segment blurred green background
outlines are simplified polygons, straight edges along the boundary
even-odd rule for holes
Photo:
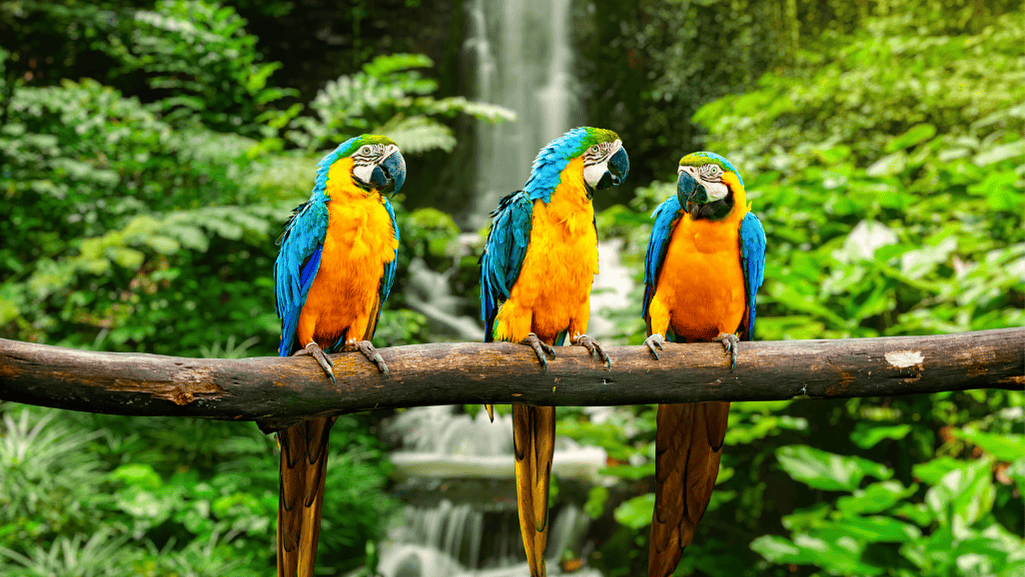
[[[445,278],[463,316],[476,317],[480,234],[460,237],[468,181],[459,174],[480,125],[514,120],[503,107],[473,101],[458,58],[467,14],[464,3],[426,0],[339,3],[310,0],[217,4],[200,0],[0,2],[0,337],[86,349],[219,357],[274,355],[280,331],[273,307],[273,244],[290,210],[309,195],[315,163],[325,150],[360,132],[387,132],[400,143],[409,165],[408,183],[396,202],[402,237],[398,278],[374,340],[381,346],[451,339],[406,305],[411,292],[403,272],[413,259]],[[574,69],[588,123],[619,131],[632,159],[627,184],[598,202],[600,238],[622,238],[622,258],[639,282],[652,208],[672,192],[676,158],[700,148],[723,153],[739,168],[768,237],[766,282],[759,296],[759,340],[934,334],[1024,325],[1025,297],[1025,14],[1019,1],[959,0],[573,2]],[[1021,576],[1025,570],[1023,392],[980,390],[927,396],[734,404],[717,494],[676,575]],[[267,575],[273,571],[277,478],[274,442],[250,423],[114,417],[19,406],[0,404],[0,573],[7,575]],[[580,557],[610,577],[643,573],[652,503],[654,407],[621,407],[599,426],[574,409],[560,410],[560,433],[607,449],[616,489],[592,488],[586,509],[601,528]],[[377,427],[386,414],[344,415],[334,428],[320,554],[323,575],[340,575],[372,565],[388,514],[402,506],[388,494],[390,465]],[[616,325],[609,342],[638,344],[643,338],[639,288],[629,309],[603,311]]]

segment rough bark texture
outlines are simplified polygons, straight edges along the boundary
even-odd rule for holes
[[[727,357],[718,343],[668,344],[657,362],[643,346],[608,347],[613,369],[607,371],[581,347],[560,347],[544,374],[530,348],[510,343],[457,343],[414,345],[379,349],[392,372],[385,378],[358,353],[332,355],[338,382],[332,383],[314,361],[308,358],[197,359],[144,354],[90,352],[0,339],[0,399],[83,411],[129,415],[170,415],[241,420],[262,420],[278,428],[304,418],[380,408],[454,404],[614,405],[722,400],[736,401],[896,395],[981,388],[1022,389],[1025,385],[1025,327],[935,336],[741,343],[736,371],[730,371]]]

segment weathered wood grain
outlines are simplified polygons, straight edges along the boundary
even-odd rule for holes
[[[90,352],[0,339],[0,399],[83,411],[128,415],[174,415],[222,419],[261,420],[277,426],[304,417],[393,407],[514,402],[543,405],[614,405],[722,400],[775,400],[802,397],[884,396],[981,388],[1022,389],[1025,385],[1025,327],[935,336],[741,343],[737,369],[731,372],[720,344],[668,345],[658,361],[642,346],[608,347],[613,369],[608,372],[581,347],[561,347],[543,374],[530,348],[508,343],[450,343],[403,346],[379,349],[391,370],[391,377],[384,377],[358,353],[332,355],[338,382],[331,382],[311,358],[198,359],[144,354]]]

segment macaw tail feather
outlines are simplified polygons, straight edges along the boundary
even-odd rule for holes
[[[729,402],[706,402],[702,403],[659,405],[657,416],[656,451],[656,498],[652,522],[649,555],[649,577],[667,577],[674,571],[682,555],[683,550],[693,539],[697,525],[706,509],[718,474],[721,452],[728,421]]]
[[[329,433],[336,418],[330,417],[320,417],[299,423],[277,433],[281,451],[278,526],[278,555],[277,560],[279,577],[313,577],[320,526],[321,512],[326,473]]]
[[[494,422],[494,405],[490,404],[485,404],[484,407],[486,410],[488,415],[491,422]]]
[[[547,539],[547,511],[549,492],[549,485],[554,449],[555,427],[555,407],[547,406],[540,407],[514,404],[512,410],[514,437],[515,465],[519,521],[523,543],[532,577],[545,577],[544,555]]]

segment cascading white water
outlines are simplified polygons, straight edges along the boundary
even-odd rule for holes
[[[475,228],[486,226],[489,212],[496,208],[500,198],[522,186],[528,177],[532,161],[541,147],[581,123],[570,42],[571,24],[571,0],[469,0],[467,6],[470,34],[463,47],[467,62],[471,62],[476,79],[474,99],[501,105],[516,111],[518,121],[497,125],[478,125],[476,144],[476,190],[475,205],[469,224]]]
[[[463,46],[464,60],[475,76],[475,99],[504,106],[517,112],[518,121],[497,125],[477,124],[475,170],[476,177],[474,207],[464,221],[472,230],[488,226],[491,214],[502,197],[522,187],[529,174],[531,164],[541,146],[584,122],[579,105],[579,93],[573,71],[571,0],[469,0],[466,5],[469,35]],[[633,286],[629,271],[618,262],[618,246],[601,245],[599,250],[603,255],[592,301],[591,337],[605,337],[615,332],[612,323],[604,318],[607,310],[626,308],[624,302]]]
[[[516,514],[511,419],[507,416],[492,424],[482,412],[475,417],[455,413],[451,407],[423,407],[406,410],[390,427],[390,433],[402,438],[402,449],[391,454],[396,476],[403,479],[395,489],[407,505],[400,525],[393,527],[381,549],[380,573],[387,577],[413,577],[443,575],[458,577],[521,577],[527,573]],[[477,124],[474,204],[466,223],[474,230],[486,226],[501,197],[523,186],[539,148],[582,122],[573,71],[571,0],[465,0],[469,34],[462,51],[475,79],[475,100],[503,105],[517,112],[518,121],[497,125]],[[597,472],[606,465],[607,454],[598,447],[582,447],[560,436],[557,441],[552,473],[567,485],[575,482],[586,487],[609,482]],[[591,520],[579,507],[565,501],[553,506],[547,554],[549,574],[560,574],[557,561],[565,551],[578,551]],[[433,297],[438,291],[424,289],[424,314],[465,334],[450,318],[451,314]],[[598,577],[596,570],[575,571],[574,577]],[[429,315],[435,308],[445,314]]]
[[[387,427],[387,436],[402,438],[402,449],[390,454],[398,482],[395,491],[407,504],[400,521],[390,529],[388,541],[382,544],[379,572],[386,577],[425,577],[429,575],[456,575],[464,577],[496,577],[525,574],[526,570],[516,514],[511,416],[499,416],[493,424],[482,410],[476,417],[457,413],[451,406],[411,408],[400,414]],[[587,487],[609,481],[598,473],[607,463],[607,453],[598,447],[582,447],[569,439],[558,436],[552,471],[566,487],[573,483]],[[561,502],[552,508],[550,537],[547,552],[552,575],[557,574],[556,562],[566,550],[578,551],[591,521],[576,505]]]

